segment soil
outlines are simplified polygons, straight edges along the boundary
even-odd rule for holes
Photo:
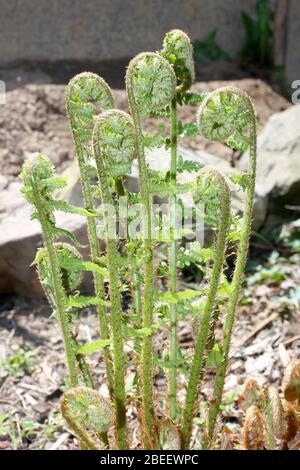
[[[76,439],[66,430],[59,413],[59,400],[66,386],[63,345],[58,330],[57,320],[50,316],[50,310],[45,300],[3,296],[0,300],[0,341],[3,366],[0,370],[0,415],[6,418],[2,432],[0,422],[0,448],[5,449],[75,449],[77,444]],[[284,277],[281,281],[267,280],[247,287],[243,294],[242,303],[238,309],[234,332],[228,373],[223,402],[222,425],[239,436],[243,417],[237,398],[242,385],[246,379],[253,378],[265,386],[272,384],[280,388],[284,369],[283,365],[286,353],[292,358],[299,358],[300,336],[300,313],[299,309],[286,306],[278,301],[300,284],[299,254],[292,259],[278,264],[277,268],[284,271]],[[98,323],[94,309],[85,309],[80,312],[79,341],[86,342],[98,338]],[[103,365],[100,352],[88,357],[96,386],[103,395],[107,395]],[[190,321],[180,321],[179,328],[180,346],[184,354],[191,355],[193,343]],[[132,442],[132,448],[139,448],[140,442],[136,430],[137,419],[135,405],[129,399],[127,411]],[[159,405],[157,411],[161,412],[165,405],[166,389],[166,379],[160,374],[155,377],[155,394]],[[159,330],[155,336],[155,348],[159,353],[167,347],[166,331]],[[213,375],[207,374],[202,391],[202,406],[210,398]],[[179,375],[178,402],[183,405],[185,390],[183,383],[183,375]],[[133,377],[133,370],[128,367],[125,380],[129,383]],[[188,288],[200,288],[189,281]],[[184,289],[187,280],[182,278],[180,282]],[[222,441],[221,446],[226,448],[231,444]]]

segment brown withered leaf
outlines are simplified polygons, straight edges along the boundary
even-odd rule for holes
[[[295,359],[290,361],[286,368],[282,383],[282,389],[286,400],[290,402],[297,401],[295,400],[300,400],[300,361]]]
[[[256,405],[252,405],[247,409],[243,429],[242,431],[244,448],[247,450],[263,450],[264,448],[263,441],[264,443],[264,429],[263,418],[260,409]]]

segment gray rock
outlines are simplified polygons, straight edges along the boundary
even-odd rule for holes
[[[182,155],[185,160],[192,160],[204,166],[209,165],[214,166],[227,176],[236,171],[227,161],[209,153],[204,151],[195,151],[179,146],[178,154]],[[58,196],[70,201],[74,204],[78,205],[82,205],[82,199],[80,185],[78,163],[74,161],[64,174],[68,179],[68,187]],[[258,230],[262,225],[266,217],[267,211],[267,198],[263,191],[263,187],[257,183],[255,198],[253,216],[253,229]],[[146,152],[146,159],[151,169],[165,173],[169,170],[170,160],[170,155],[168,151],[161,148]],[[125,176],[125,185],[127,189],[133,192],[139,192],[138,166],[137,162],[135,159],[131,174]],[[234,210],[241,212],[243,208],[244,200],[242,192],[236,192],[236,188],[233,188],[233,206]],[[197,173],[189,173],[185,172],[179,175],[178,181],[181,183],[188,183],[196,178]],[[183,198],[186,202],[190,201],[189,195],[184,194]]]
[[[42,240],[41,229],[38,221],[30,219],[31,211],[31,207],[23,198],[20,193],[21,183],[17,182],[11,182],[4,189],[0,190],[0,293],[14,293],[27,296],[39,296],[43,293],[36,274],[35,268],[31,266],[35,256],[37,248],[42,245]],[[87,243],[85,223],[83,218],[76,215],[61,213],[57,212],[57,225],[74,233],[82,245]]]
[[[257,183],[263,197],[267,198],[270,204],[283,205],[287,203],[296,204],[300,203],[300,109],[300,105],[295,105],[284,111],[273,115],[269,120],[262,132],[258,138],[258,152]],[[244,155],[241,160],[241,168],[245,168],[248,156]]]

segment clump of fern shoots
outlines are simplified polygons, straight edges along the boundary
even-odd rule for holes
[[[67,86],[66,103],[79,166],[84,208],[79,208],[54,198],[54,190],[66,184],[63,179],[55,176],[54,168],[46,157],[39,155],[25,163],[21,174],[24,195],[33,207],[33,217],[39,220],[42,227],[44,246],[37,251],[36,263],[41,283],[51,306],[61,324],[70,379],[70,389],[63,394],[61,410],[69,428],[77,436],[81,449],[128,448],[131,444],[127,423],[128,390],[125,386],[126,369],[133,365],[136,373],[130,399],[136,402],[141,442],[144,449],[190,449],[194,418],[199,414],[201,388],[212,351],[217,347],[221,357],[214,365],[216,372],[214,389],[202,442],[203,448],[210,448],[214,444],[216,422],[220,409],[236,308],[240,292],[250,236],[256,165],[256,127],[254,110],[250,98],[239,89],[227,87],[205,95],[189,92],[194,78],[193,53],[190,38],[180,30],[172,30],[165,36],[161,52],[143,52],[131,60],[126,73],[126,85],[130,114],[115,109],[112,92],[104,80],[95,74],[85,72],[74,77]],[[186,127],[193,134],[200,133],[210,140],[224,142],[241,151],[250,148],[249,170],[243,177],[243,187],[246,191],[246,202],[238,244],[237,260],[231,285],[225,278],[226,251],[231,223],[231,198],[232,186],[221,172],[209,166],[201,169],[196,162],[185,162],[178,154],[178,138]],[[189,192],[196,207],[204,207],[203,217],[211,221],[215,235],[212,246],[203,250],[195,241],[183,256],[179,240],[184,232],[177,228],[177,209],[183,205],[182,194]],[[151,210],[154,196],[167,198],[169,208],[170,236],[163,238],[169,249],[163,273],[167,281],[163,292],[159,291],[156,280],[155,249],[161,242],[154,237],[155,221]],[[245,400],[248,427],[254,426],[268,414],[270,427],[275,425],[274,416],[283,417],[286,412],[292,424],[292,412],[281,408],[275,392],[271,390],[267,398],[251,384],[252,395]],[[80,246],[73,234],[56,226],[55,214],[57,210],[79,214],[86,219],[90,259],[84,260],[78,250]],[[77,311],[86,306],[95,306],[99,320],[99,338],[91,343],[80,344],[73,324]],[[177,279],[178,269],[190,261],[208,264],[204,289],[179,291]],[[195,347],[190,360],[181,353],[178,338],[178,314],[185,311],[194,315]],[[129,207],[130,220],[141,225],[137,239],[127,228],[124,242],[114,230],[121,224],[120,202],[124,199],[142,206],[141,221],[133,214],[133,205]],[[97,390],[86,357],[100,350],[105,367],[109,400],[103,398]],[[154,365],[167,372],[169,390],[164,417],[159,419],[155,404]],[[147,146],[165,146],[170,152],[170,168],[166,175],[153,171],[147,163]],[[143,131],[143,120],[149,116],[164,118],[170,122],[170,133],[158,142]],[[177,108],[187,104],[200,105],[197,123],[180,123],[177,117]],[[153,336],[160,327],[168,327],[169,343],[161,359],[153,350]],[[216,343],[215,331],[220,302],[225,302],[219,290],[227,282],[226,314],[221,339]],[[125,186],[125,176],[130,173],[133,160],[137,160],[140,186],[138,194],[132,194]],[[89,296],[80,294],[80,282],[85,271],[93,272],[94,294]],[[185,404],[179,403],[177,391],[179,368],[186,370],[187,381]],[[266,435],[252,434],[247,427],[244,439],[253,447],[261,447]],[[186,169],[195,173],[194,183],[178,184],[178,174]],[[294,397],[298,382],[286,380],[286,395]],[[131,303],[124,308],[122,292],[128,288],[131,293]],[[101,222],[106,249],[101,253],[98,230]],[[124,344],[132,344],[129,354]],[[279,425],[276,436],[284,431]],[[62,243],[61,238],[67,238],[69,243]]]

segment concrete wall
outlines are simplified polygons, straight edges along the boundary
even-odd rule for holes
[[[107,0],[0,0],[0,64],[7,64],[15,61],[28,60],[34,61],[39,60],[47,61],[64,60],[89,60],[93,61],[128,58],[143,50],[154,50],[160,48],[162,38],[167,31],[175,27],[183,29],[194,39],[199,39],[217,27],[219,31],[218,42],[230,53],[234,53],[240,48],[243,34],[239,11],[252,12],[256,0]]]
[[[218,28],[218,43],[231,54],[238,52],[242,45],[244,34],[240,14],[242,9],[249,14],[253,13],[256,0],[0,0],[0,67],[19,62],[43,61],[50,63],[60,60],[67,61],[101,62],[108,60],[128,59],[143,50],[155,50],[161,48],[161,41],[166,31],[177,26],[187,32],[193,40],[202,38],[212,30]],[[290,0],[290,8],[288,22],[288,30],[286,68],[288,81],[300,79],[300,0]],[[271,0],[272,5],[276,5],[276,0]]]
[[[300,80],[300,0],[290,0],[289,12],[288,19],[288,30],[287,45],[286,68],[286,74],[289,82]]]

